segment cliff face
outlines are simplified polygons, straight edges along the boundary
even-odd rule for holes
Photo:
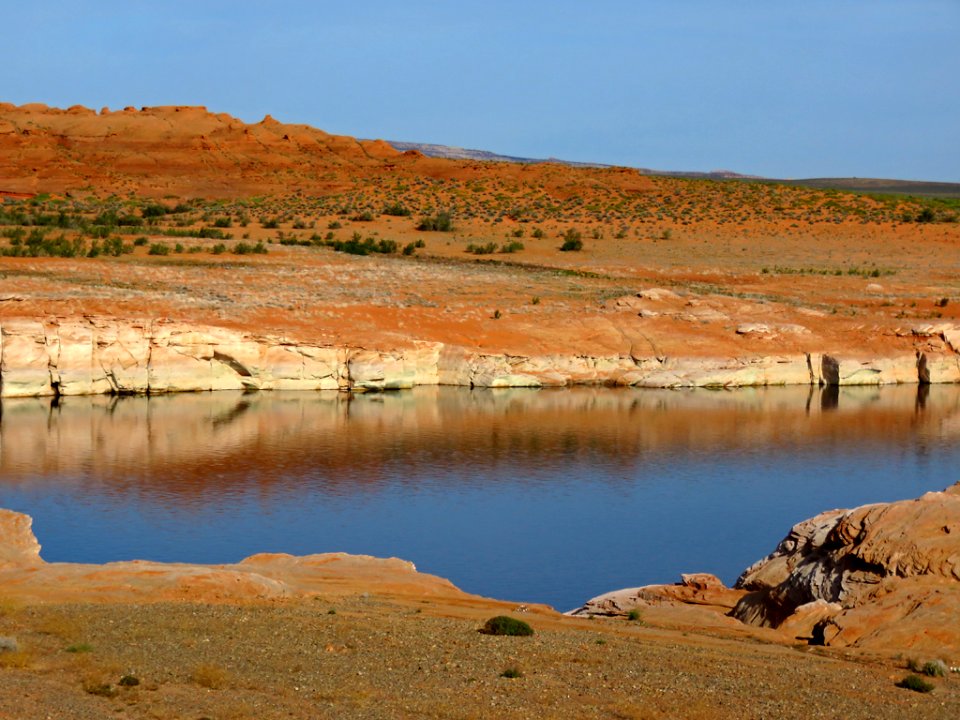
[[[580,384],[606,384],[649,387],[725,387],[779,385],[871,385],[903,383],[960,381],[960,355],[946,354],[931,357],[922,352],[896,357],[865,360],[810,354],[740,358],[673,358],[569,355],[521,356],[484,352],[432,342],[413,341],[398,349],[375,349],[315,344],[289,338],[160,320],[126,320],[88,317],[46,320],[4,319],[0,325],[0,397],[22,397],[52,395],[123,394],[236,390],[388,390],[440,384],[473,387],[556,387]]]

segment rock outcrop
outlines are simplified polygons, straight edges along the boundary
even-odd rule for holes
[[[0,397],[25,397],[49,395],[132,394],[226,390],[330,390],[377,391],[438,384],[474,387],[558,387],[582,384],[600,384],[662,388],[707,387],[717,388],[775,385],[865,385],[960,382],[960,355],[952,350],[932,356],[922,351],[890,358],[859,359],[814,353],[740,358],[559,355],[528,356],[485,352],[415,339],[398,348],[377,349],[328,345],[273,335],[260,335],[219,327],[193,325],[167,320],[128,320],[90,316],[79,318],[6,318],[0,321]],[[952,326],[936,330],[941,337],[960,343]]]
[[[960,614],[960,483],[944,491],[928,493],[918,499],[826,512],[796,525],[773,553],[744,571],[734,587],[748,592],[737,604],[732,614],[743,622],[770,627],[785,627],[825,644],[881,647],[887,645],[920,645],[960,652],[960,630],[955,623]]]
[[[40,556],[40,546],[31,529],[32,520],[29,516],[0,508],[0,584],[6,597],[28,602],[52,600],[59,602],[140,601],[186,600],[200,602],[226,602],[289,597],[310,597],[322,592],[325,597],[357,593],[372,588],[385,595],[427,597],[438,595],[463,599],[472,598],[444,579],[418,572],[412,563],[394,558],[385,559],[341,553],[294,556],[283,554],[259,554],[229,565],[199,565],[140,561],[116,562],[99,565],[44,562]]]
[[[864,506],[850,510],[830,510],[797,524],[771,554],[744,571],[733,588],[727,588],[715,577],[702,574],[683,576],[681,583],[619,590],[591,599],[571,615],[626,615],[634,608],[695,606],[726,614],[748,625],[776,629],[788,640],[842,647],[856,647],[879,651],[913,649],[946,655],[960,655],[960,543],[960,482],[944,491],[927,493],[918,499]]]

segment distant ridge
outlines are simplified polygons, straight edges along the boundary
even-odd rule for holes
[[[556,158],[531,158],[496,154],[489,151],[434,144],[386,140],[389,145],[402,152],[417,151],[429,157],[449,159],[497,162],[507,162],[525,164],[554,163],[572,167],[599,168],[618,167],[614,165],[563,160]],[[726,170],[718,170],[706,172],[694,171],[669,171],[644,168],[631,168],[641,174],[674,177],[708,179],[764,179],[759,176],[746,175]]]
[[[739,173],[727,170],[701,171],[674,171],[643,168],[631,168],[643,175],[649,175],[695,179],[760,181],[822,189],[831,189],[867,193],[896,194],[937,197],[960,197],[960,183],[937,182],[853,177],[847,178],[778,179]],[[428,157],[449,159],[528,164],[555,163],[573,167],[602,168],[616,167],[610,165],[563,160],[555,158],[541,159],[497,154],[489,151],[434,144],[386,140],[387,144],[400,151],[417,151]]]

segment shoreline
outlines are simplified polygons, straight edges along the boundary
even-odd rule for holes
[[[284,335],[261,335],[219,327],[166,320],[124,319],[89,316],[78,318],[5,318],[0,321],[0,397],[99,395],[143,395],[220,390],[329,390],[371,392],[435,385],[486,388],[524,387],[539,388],[596,385],[656,388],[724,388],[799,385],[827,387],[902,384],[950,384],[960,382],[960,332],[951,323],[921,326],[910,331],[918,341],[936,337],[947,348],[942,352],[927,352],[916,345],[910,354],[861,358],[849,352],[811,352],[739,357],[682,357],[578,354],[518,355],[413,339],[401,347],[385,349],[315,343]]]

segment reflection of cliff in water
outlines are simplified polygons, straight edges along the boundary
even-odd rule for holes
[[[184,497],[254,483],[264,488],[303,477],[321,481],[320,491],[352,493],[379,482],[387,468],[401,461],[415,484],[419,473],[466,465],[491,468],[508,457],[513,467],[561,468],[565,457],[602,456],[604,463],[631,466],[642,456],[776,449],[796,444],[824,446],[884,444],[960,434],[960,388],[953,386],[901,386],[877,388],[757,388],[726,392],[580,388],[557,390],[474,390],[428,387],[397,393],[358,396],[338,393],[212,393],[129,398],[99,396],[3,401],[0,423],[0,483],[33,482],[35,477],[102,483],[116,489]]]

